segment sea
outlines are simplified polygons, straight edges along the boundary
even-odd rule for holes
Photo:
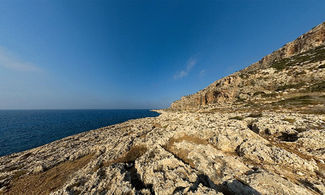
[[[22,151],[43,145],[62,138],[72,135],[98,128],[123,122],[132,119],[157,116],[160,114],[144,109],[129,110],[124,109],[122,110],[0,110],[0,156],[2,156]]]

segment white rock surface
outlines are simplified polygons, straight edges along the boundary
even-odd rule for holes
[[[228,194],[319,194],[324,193],[324,141],[324,128],[314,129],[308,128],[308,124],[314,124],[325,119],[324,115],[283,114],[285,113],[265,113],[261,116],[253,119],[242,113],[203,113],[173,112],[159,111],[163,113],[158,117],[133,120],[68,137],[34,149],[6,156],[0,158],[0,181],[2,193],[14,192],[14,184],[22,179],[41,174],[46,174],[68,162],[76,162],[84,156],[92,155],[86,165],[73,172],[66,175],[67,180],[61,185],[52,190],[51,194],[71,194],[75,193],[90,194],[140,194]],[[296,133],[297,139],[289,141],[283,141],[282,133]],[[260,130],[257,134],[248,127],[253,121]],[[285,117],[294,118],[296,122],[292,124],[282,120]],[[264,129],[273,127],[276,133],[265,134]],[[299,132],[294,129],[300,128],[305,123],[305,130]],[[239,121],[231,118],[240,115],[243,119]]]

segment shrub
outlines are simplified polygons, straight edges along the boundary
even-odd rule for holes
[[[260,95],[264,98],[270,98],[275,97],[278,95],[276,93],[272,93],[266,94],[267,93]]]
[[[287,67],[290,60],[287,58],[277,61],[275,61],[271,66],[271,67],[277,69],[275,70],[280,71],[286,68]]]

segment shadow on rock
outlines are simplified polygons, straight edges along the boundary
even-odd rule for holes
[[[204,186],[214,190],[217,192],[221,192],[226,195],[235,195],[239,194],[244,195],[261,195],[260,193],[251,187],[249,185],[239,181],[240,180],[233,180],[229,182],[224,182],[221,184],[216,185],[207,175],[201,174],[199,174],[195,182],[193,184],[189,189],[189,191],[194,192],[198,190],[200,183]],[[185,187],[178,187],[174,190],[173,194],[178,193],[184,193]]]
[[[131,183],[132,187],[134,187],[137,192],[138,190],[138,192],[144,189],[148,189],[150,192],[150,194],[154,195],[155,193],[153,189],[153,185],[151,184],[146,184],[142,181],[140,176],[137,172],[137,170],[135,167],[135,162],[133,161],[134,162],[126,163],[125,167],[126,173],[124,180],[127,181],[129,181]]]
[[[223,185],[226,186],[227,189],[229,194],[233,194],[240,195],[238,194],[245,195],[261,195],[261,193],[260,193],[256,190],[247,184],[235,179],[229,182],[224,182]],[[226,194],[225,192],[224,194]]]

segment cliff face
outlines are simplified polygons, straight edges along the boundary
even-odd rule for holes
[[[271,64],[278,60],[280,60],[284,58],[287,58],[300,53],[305,52],[313,48],[323,45],[325,41],[325,22],[321,24],[313,28],[313,29],[297,38],[297,39],[284,45],[284,46],[270,54],[264,57],[259,61],[244,69],[247,70],[265,68],[269,67]]]
[[[192,95],[183,97],[179,100],[171,104],[170,109],[175,110],[183,110],[204,108],[219,105],[235,104],[234,102],[243,101],[241,102],[255,101],[257,93],[263,94],[273,94],[279,98],[282,94],[278,93],[277,89],[284,85],[289,85],[293,86],[303,82],[307,85],[299,86],[307,88],[324,80],[324,73],[318,65],[324,64],[325,56],[324,46],[325,44],[325,23],[322,23],[293,41],[288,43],[278,50],[264,57],[259,61],[240,71],[216,81],[211,84],[206,88]],[[290,93],[290,91],[284,89],[284,92]],[[301,74],[300,78],[296,77]]]

